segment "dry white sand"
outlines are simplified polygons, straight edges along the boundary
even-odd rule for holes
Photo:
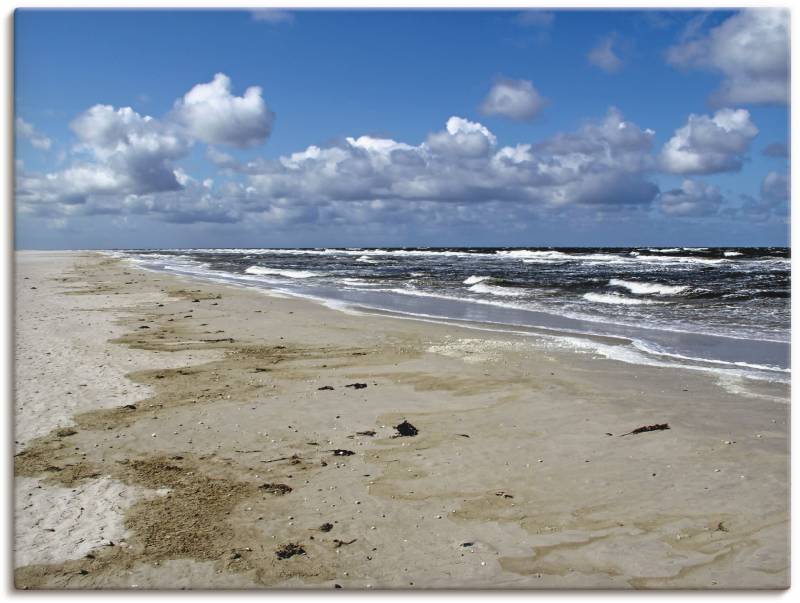
[[[112,301],[111,294],[85,295],[67,295],[77,254],[69,252],[24,252],[18,254],[15,287],[15,448],[18,453],[34,438],[71,425],[73,414],[100,408],[111,408],[135,402],[153,393],[147,386],[130,382],[125,376],[129,372],[151,367],[155,363],[162,366],[182,366],[219,357],[218,353],[206,351],[164,354],[142,351],[109,344],[109,340],[121,336],[127,329],[117,323],[109,308],[159,303],[167,297],[157,289],[135,291]],[[109,478],[102,477],[75,488],[62,488],[44,485],[38,478],[20,478],[15,483],[15,566],[41,564],[81,558],[91,550],[109,541],[118,541],[124,536],[123,513],[132,502],[141,496],[141,491]]]

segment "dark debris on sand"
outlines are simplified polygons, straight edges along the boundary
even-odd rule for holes
[[[634,435],[654,431],[669,430],[670,426],[666,423],[662,424],[656,424],[643,426],[635,429],[627,433],[621,435],[620,437],[630,435]]]
[[[404,421],[396,426],[395,427],[399,434],[399,436],[406,437],[416,436],[418,433],[418,429],[407,421]]]
[[[278,483],[266,483],[258,487],[259,489],[268,493],[280,496],[292,492],[293,489],[289,486],[284,484]]]
[[[280,548],[276,551],[276,555],[279,559],[284,560],[292,557],[298,555],[305,555],[306,552],[302,546],[298,544],[292,543],[288,543]]]

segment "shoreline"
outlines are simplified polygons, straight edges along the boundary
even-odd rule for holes
[[[788,584],[788,405],[727,391],[712,378],[686,370],[625,364],[532,341],[534,337],[374,315],[341,313],[316,303],[137,269],[96,253],[33,254],[17,253],[17,286],[17,498],[31,505],[17,505],[16,584],[20,588],[312,587],[377,588],[786,588]],[[79,372],[82,383],[62,383],[78,401],[38,384],[41,372]],[[94,504],[75,514],[62,491],[77,488]],[[71,560],[67,546],[52,546],[66,534],[79,534],[85,544]],[[669,423],[670,430],[618,438],[625,432],[653,423]],[[393,427],[406,419],[420,430],[415,437],[398,437]],[[759,392],[788,400],[787,384],[768,384]],[[289,544],[298,544],[305,553],[280,560],[275,551]],[[77,340],[80,350],[63,359],[64,347]],[[62,307],[61,326],[49,315]],[[38,319],[50,329],[33,332]]]
[[[673,366],[680,367],[689,364],[707,368],[719,367],[720,371],[749,371],[752,379],[787,381],[786,375],[789,371],[790,341],[763,336],[750,336],[690,329],[658,324],[644,325],[600,317],[521,306],[496,299],[471,299],[435,292],[384,288],[353,290],[332,285],[307,283],[305,277],[285,282],[261,278],[249,274],[180,265],[161,265],[159,260],[151,266],[137,258],[113,252],[113,257],[121,257],[144,269],[222,284],[232,284],[313,301],[334,309],[361,308],[365,312],[461,325],[489,325],[507,329],[525,329],[547,336],[571,338],[608,338],[628,341],[645,363],[668,358]]]

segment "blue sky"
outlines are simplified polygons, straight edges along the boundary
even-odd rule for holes
[[[788,239],[788,134],[788,13],[781,11],[291,11],[64,11],[22,10],[15,13],[16,189],[16,243],[18,248],[395,245],[786,245]]]

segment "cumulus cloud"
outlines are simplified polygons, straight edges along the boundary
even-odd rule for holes
[[[652,178],[665,165],[674,173],[700,173],[738,168],[756,131],[747,111],[726,109],[711,116],[692,116],[656,156],[653,152],[655,132],[625,119],[616,107],[572,130],[522,144],[504,145],[484,123],[452,115],[441,128],[414,142],[367,135],[345,137],[332,144],[314,145],[273,158],[262,157],[241,161],[218,142],[203,149],[209,164],[218,167],[216,174],[193,175],[182,163],[195,145],[212,137],[199,138],[177,109],[160,119],[138,113],[131,108],[96,104],[70,123],[76,138],[66,168],[50,173],[31,173],[18,165],[16,198],[20,212],[55,221],[89,215],[145,216],[170,223],[241,223],[250,228],[299,225],[349,228],[355,225],[381,230],[411,224],[420,229],[481,224],[488,211],[508,222],[581,218],[588,216],[627,216],[653,209],[671,217],[715,215],[722,201],[718,188],[688,179],[678,189],[661,193]],[[780,197],[781,178],[776,174],[764,180],[763,199]],[[185,106],[185,96],[178,104],[179,110]]]
[[[541,143],[499,147],[495,135],[482,124],[454,116],[449,119],[444,130],[432,133],[423,143],[416,145],[369,137],[347,138],[344,144],[323,148],[315,146],[274,160],[248,164],[241,169],[248,174],[253,203],[258,199],[294,199],[299,202],[310,199],[322,202],[351,201],[476,203],[503,202],[522,203],[539,208],[573,205],[603,205],[648,204],[659,190],[643,176],[652,164],[647,158],[654,133],[625,121],[619,111],[612,108],[603,120],[586,124],[576,132],[559,135]]]
[[[119,197],[177,190],[183,187],[178,179],[175,161],[187,155],[192,144],[176,126],[137,113],[129,107],[117,109],[107,105],[96,105],[77,117],[70,125],[78,140],[73,151],[74,162],[63,170],[42,174],[29,174],[23,171],[18,175],[16,197],[18,206],[23,213],[49,214],[61,208],[69,215],[77,211],[74,206],[86,203],[89,198],[95,196]]]
[[[177,124],[141,116],[132,110],[97,105],[72,122],[80,141],[75,151],[92,159],[50,175],[19,173],[17,199],[23,212],[52,218],[97,213],[148,214],[170,222],[246,222],[250,224],[289,224],[318,220],[331,224],[416,217],[420,225],[478,220],[484,210],[517,218],[557,211],[616,211],[620,208],[649,208],[659,189],[648,177],[654,166],[651,150],[654,132],[627,121],[614,107],[602,118],[536,143],[501,146],[493,132],[481,123],[453,115],[443,127],[416,144],[372,136],[347,137],[336,145],[314,146],[273,159],[258,158],[244,163],[212,146],[205,155],[230,178],[217,183],[198,182],[173,162],[186,154],[194,138]]]
[[[16,124],[16,134],[28,140],[33,147],[42,150],[49,150],[52,143],[51,139],[36,130],[36,128],[31,124],[27,122],[21,117],[17,117],[15,124]]]
[[[623,68],[623,62],[614,49],[616,42],[616,34],[610,34],[588,53],[587,58],[590,63],[609,73],[617,73]]]
[[[84,166],[82,170],[96,170],[101,173],[109,171],[115,175],[115,182],[122,193],[146,193],[180,188],[180,184],[176,178],[174,162],[188,154],[192,141],[178,128],[167,122],[162,122],[149,116],[142,116],[129,107],[117,109],[107,105],[95,105],[72,122],[71,127],[80,141],[76,150],[88,152],[96,163]]]
[[[502,116],[518,121],[529,121],[536,117],[543,108],[545,101],[530,81],[520,80],[502,79],[495,83],[480,108],[483,114]]]
[[[227,145],[240,148],[252,147],[264,143],[271,132],[274,115],[263,100],[261,87],[251,86],[240,98],[231,94],[231,82],[229,77],[221,73],[217,73],[211,82],[196,85],[181,99],[176,102],[174,108],[174,119],[178,122],[184,124],[194,138],[212,144]]]
[[[724,172],[739,171],[751,142],[758,133],[758,129],[753,123],[747,110],[721,109],[712,116],[691,114],[687,124],[676,131],[672,138],[665,144],[661,152],[661,165],[665,171],[677,174],[707,174]]]
[[[132,211],[131,207],[149,207],[142,199],[158,199],[169,203],[174,208],[178,202],[188,203],[191,198],[207,205],[209,197],[191,193],[210,189],[197,183],[178,165],[178,161],[186,157],[197,140],[244,146],[267,137],[266,117],[271,118],[257,88],[250,88],[242,98],[230,95],[230,80],[220,73],[212,83],[196,86],[176,104],[176,109],[163,119],[140,114],[130,107],[115,108],[109,105],[95,105],[75,118],[69,125],[77,138],[70,155],[71,163],[62,170],[46,173],[28,173],[21,166],[17,179],[16,199],[21,212],[38,215],[75,214],[80,212],[109,213]],[[207,154],[221,163],[236,164],[231,156],[210,147]],[[23,121],[21,131],[29,134],[34,131]],[[162,214],[175,215],[173,209]]]
[[[719,105],[769,103],[786,104],[789,98],[789,11],[785,9],[758,9],[744,10],[727,19],[723,23],[704,34],[689,31],[682,42],[670,48],[666,56],[668,63],[679,68],[711,70],[721,73],[724,78],[722,84],[712,97],[712,101]]]
[[[669,216],[680,217],[699,217],[717,214],[723,202],[723,197],[718,187],[710,185],[697,181],[686,179],[679,188],[664,192],[660,194],[657,203],[661,212]]]
[[[429,148],[435,152],[445,155],[451,155],[469,157],[475,157],[486,156],[497,143],[495,135],[480,123],[470,121],[460,117],[454,116],[448,119],[445,130],[429,135],[427,143]]]

